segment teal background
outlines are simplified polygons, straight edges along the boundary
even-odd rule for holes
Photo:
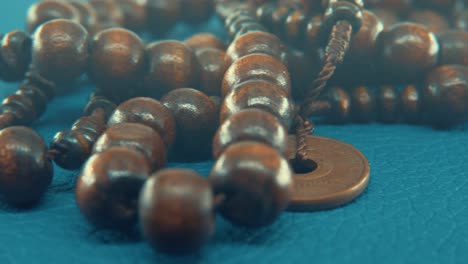
[[[219,218],[216,236],[202,251],[192,257],[174,258],[153,252],[145,242],[138,238],[128,238],[108,232],[94,230],[80,214],[75,204],[73,191],[66,188],[72,186],[77,173],[56,169],[54,182],[40,206],[31,210],[18,211],[4,205],[0,205],[0,264],[43,263],[181,263],[366,263],[468,263],[468,133],[461,129],[446,131],[435,131],[427,127],[371,124],[363,125],[334,126],[324,125],[317,128],[317,134],[339,139],[354,145],[368,157],[371,165],[371,179],[369,187],[362,197],[346,207],[323,212],[307,213],[284,213],[276,223],[269,227],[258,230],[245,230],[233,227]],[[91,87],[79,85],[70,94],[56,98],[50,103],[47,113],[33,126],[49,142],[57,131],[69,128],[75,119],[79,117]],[[26,10],[33,0],[1,1],[0,33],[15,29],[23,29]],[[194,29],[179,25],[170,37],[181,39],[196,31],[213,30],[221,35],[222,29],[215,19]],[[190,167],[205,175],[209,172],[212,162],[192,164],[170,164],[179,167]],[[15,91],[17,84],[0,83],[0,98]]]

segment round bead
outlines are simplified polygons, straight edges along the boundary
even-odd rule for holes
[[[140,191],[145,181],[149,177],[150,171],[150,167],[144,155],[134,150],[122,147],[113,147],[101,153],[93,155],[87,162],[77,180],[75,192],[77,205],[89,222],[96,226],[106,228],[130,228],[136,223],[138,214],[137,209],[137,203]]]
[[[237,18],[236,18],[230,22],[229,26],[226,26],[227,30],[226,30],[228,35],[232,38],[233,38],[242,27],[248,24],[257,23],[258,23],[253,16],[244,15]]]
[[[433,33],[427,30],[424,26],[412,23],[398,23],[393,26],[387,31],[381,33],[378,40],[379,52],[379,62],[383,70],[387,75],[387,77],[400,77],[396,79],[414,78],[419,76],[436,65],[439,51],[439,45]]]
[[[183,154],[184,158],[189,158],[189,156],[196,155],[201,158],[206,156],[209,152],[209,146],[216,129],[218,113],[214,102],[208,96],[197,90],[189,88],[182,88],[172,91],[162,98],[161,101],[172,113],[176,122],[176,128],[177,134],[176,143],[173,149],[179,154]]]
[[[266,32],[267,30],[265,27],[257,22],[253,22],[251,23],[247,23],[242,25],[233,37],[233,39],[236,39],[243,35],[247,34],[251,32],[258,32],[258,31],[262,32]]]
[[[257,108],[262,109],[272,114],[278,118],[288,131],[294,117],[294,104],[286,92],[280,87],[273,83],[265,81],[260,81],[256,80],[242,83],[227,95],[221,107],[220,114],[220,122],[221,124],[230,116],[244,109],[251,108]]]
[[[190,87],[197,87],[200,69],[200,66],[193,52],[188,46],[181,42],[169,40],[167,41],[162,41],[151,44],[147,47],[148,72],[145,78],[145,90],[153,97],[158,98],[170,91],[177,88]]]
[[[42,76],[48,80],[59,83],[69,82],[82,75],[87,65],[88,57],[88,36],[87,32],[83,26],[70,20],[58,19],[42,24],[35,32],[33,36],[32,63],[34,69]]]
[[[320,43],[319,42],[319,33],[322,26],[322,16],[316,15],[317,16],[312,16],[308,21],[306,27],[306,38],[309,45],[313,47],[317,47]]]
[[[271,56],[279,60],[287,66],[287,48],[278,37],[269,33],[257,31],[258,32],[251,32],[243,35],[234,40],[228,48],[227,51],[227,59],[229,60],[230,64],[242,57],[250,54],[257,53],[266,54]]]
[[[0,152],[0,195],[7,202],[16,206],[28,206],[37,202],[43,195],[51,182],[53,175],[53,169],[52,164],[47,157],[47,148],[45,142],[36,132],[29,128],[23,127],[9,127],[0,131],[0,145],[2,149]]]
[[[416,10],[409,14],[408,20],[413,22],[422,24],[426,26],[428,30],[434,33],[434,34],[438,34],[450,28],[447,20],[441,15],[431,10]]]
[[[98,153],[103,152],[112,147],[119,146],[135,149],[142,152],[150,162],[152,171],[162,168],[166,164],[167,160],[166,148],[165,148],[164,143],[160,135],[150,127],[141,124],[133,123],[122,123],[108,128],[100,137],[94,146],[93,153]]]
[[[147,13],[146,6],[147,0],[115,0],[118,4],[120,9],[122,10],[123,16],[123,25],[127,28],[133,31],[139,32],[146,28],[147,18]]]
[[[214,3],[213,5],[213,0],[181,0],[181,4],[182,8],[181,7],[182,16],[181,16],[183,20],[189,23],[199,23],[208,20],[211,16],[213,9]]]
[[[321,30],[322,34],[321,41],[328,41],[328,38],[333,27],[337,22],[341,20],[345,20],[349,22],[352,26],[353,34],[359,31],[362,25],[363,15],[362,8],[356,4],[345,1],[338,1],[330,4],[328,8],[325,11],[323,18],[323,24]]]
[[[124,19],[124,15],[122,10],[118,3],[114,0],[88,0],[89,4],[94,8],[96,12],[98,17],[98,21],[101,23],[111,23],[119,26],[123,25]]]
[[[150,32],[158,36],[161,36],[165,34],[175,25],[178,20],[180,16],[181,8],[181,0],[147,0],[147,26]]]
[[[407,85],[403,90],[400,95],[401,109],[402,116],[404,121],[410,123],[414,123],[418,122],[420,118],[421,102],[420,98],[420,94],[417,88],[413,85]]]
[[[379,120],[387,123],[391,123],[396,122],[399,116],[399,112],[398,112],[400,108],[399,103],[398,93],[395,87],[390,85],[384,85],[379,88],[376,98],[378,108],[379,112]]]
[[[229,146],[221,155],[214,165],[210,175],[210,179],[214,188],[215,194],[224,195],[225,199],[220,206],[219,209],[223,216],[234,224],[249,227],[258,227],[271,224],[287,206],[289,201],[292,189],[292,171],[287,161],[274,148],[262,143],[246,141]]]
[[[89,141],[83,134],[77,131],[73,130],[67,130],[59,132],[55,135],[51,144],[50,143],[50,148],[57,151],[58,155],[55,155],[54,158],[55,163],[61,167],[68,170],[72,170],[79,169],[82,165],[87,159],[92,150],[92,146]]]
[[[284,26],[288,17],[293,11],[290,7],[285,5],[280,5],[271,15],[271,21],[272,25],[271,29],[274,34],[283,38],[283,37],[285,33],[285,28]]]
[[[256,10],[256,16],[259,22],[264,25],[268,28],[272,28],[272,15],[278,7],[275,3],[267,2],[258,7]]]
[[[108,120],[108,126],[113,126],[122,123],[139,123],[144,125],[150,127],[160,134],[165,144],[168,148],[172,145],[175,139],[176,130],[175,129],[175,121],[171,112],[163,104],[156,100],[150,98],[138,97],[137,98],[133,98],[124,102],[118,106]]]
[[[277,85],[288,95],[291,93],[291,83],[288,70],[285,65],[278,60],[271,56],[263,54],[251,54],[242,57],[234,62],[228,69],[225,74],[222,83],[222,88],[221,93],[223,97],[233,90],[237,86],[242,83],[251,80],[261,80],[268,81]]]
[[[213,192],[208,181],[193,171],[177,169],[163,170],[153,175],[145,184],[142,190],[139,200],[139,216],[144,236],[154,248],[169,254],[188,254],[196,251],[205,243],[209,240],[214,233],[215,227],[214,202]]]
[[[440,54],[439,63],[440,65],[453,64],[457,64],[461,65],[468,66],[468,32],[464,31],[449,31],[441,33],[438,37],[440,48]]]
[[[353,119],[358,122],[369,122],[373,120],[375,116],[375,96],[369,88],[365,86],[360,86],[353,89],[351,95],[352,111]]]
[[[196,56],[201,68],[200,81],[200,90],[209,95],[221,95],[221,84],[226,71],[228,67],[225,57],[226,53],[222,50],[211,48],[206,48],[196,52]]]
[[[331,108],[328,114],[328,117],[331,122],[338,123],[343,123],[348,121],[351,113],[351,99],[349,95],[343,88],[339,87],[333,87],[327,90],[329,91],[325,95],[327,100],[330,104]]]
[[[33,4],[28,10],[27,15],[27,19],[26,23],[29,32],[33,32],[38,26],[48,21],[56,19],[66,19],[71,20],[78,23],[80,22],[80,15],[78,11],[74,7],[68,3],[63,1],[53,0],[46,0]]]
[[[134,88],[135,84],[143,78],[145,73],[145,49],[143,41],[134,33],[128,30],[121,28],[113,28],[102,31],[94,36],[91,42],[90,67],[89,71],[92,78],[105,94],[112,98],[125,99],[131,97],[135,94]]]
[[[68,3],[73,6],[76,9],[80,16],[80,21],[83,26],[88,29],[89,29],[95,26],[98,21],[98,17],[96,12],[92,6],[89,3],[85,2],[72,1]]]
[[[352,63],[356,62],[367,63],[372,62],[372,60],[376,54],[376,46],[377,38],[383,29],[383,24],[376,15],[371,12],[367,11],[363,11],[363,22],[361,27],[359,31],[352,37],[350,47],[345,59],[345,63],[351,61]]]
[[[184,40],[184,43],[195,51],[199,49],[212,48],[221,50],[225,50],[226,46],[224,42],[212,34],[210,33],[198,33]]]
[[[422,91],[422,99],[424,103],[424,111],[425,119],[431,124],[436,127],[445,128],[457,125],[467,120],[468,116],[468,67],[459,65],[446,65],[437,68],[429,73]]]
[[[288,42],[297,47],[303,46],[304,42],[304,37],[305,37],[304,33],[306,29],[307,23],[307,15],[304,10],[299,9],[289,14],[285,21],[284,27],[285,27],[284,31]]]
[[[262,142],[271,146],[278,150],[281,154],[285,155],[288,144],[288,132],[276,117],[265,111],[257,109],[246,109],[234,114],[224,121],[224,122],[219,128],[213,140],[213,156],[216,160],[224,149],[231,144],[241,141],[248,140]]]
[[[10,32],[6,34],[1,38],[0,49],[0,62],[2,69],[0,73],[2,79],[6,81],[18,81],[24,78],[24,75],[27,70],[30,63],[31,57],[31,50],[32,42],[30,36],[26,33],[22,31],[15,30]]]

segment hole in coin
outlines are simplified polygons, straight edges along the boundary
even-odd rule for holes
[[[317,167],[318,166],[316,162],[310,159],[303,161],[302,161],[294,158],[290,160],[290,163],[296,175],[297,174],[304,174],[313,172]]]

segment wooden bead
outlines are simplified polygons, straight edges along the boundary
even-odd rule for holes
[[[188,23],[194,24],[203,22],[207,20],[211,17],[213,10],[214,4],[214,0],[181,0],[181,7],[182,19]]]
[[[108,128],[101,136],[95,144],[94,146],[93,153],[98,153],[103,152],[112,147],[119,146],[135,149],[142,152],[150,162],[152,171],[162,168],[166,164],[167,160],[166,149],[163,141],[160,135],[150,127],[141,124],[133,123],[121,123]]]
[[[210,144],[216,129],[218,115],[216,109],[214,102],[208,96],[201,92],[190,88],[182,88],[172,91],[162,98],[161,101],[172,113],[176,122],[176,127],[177,135],[175,145],[173,149],[183,158],[197,159],[206,157],[209,153]]]
[[[383,30],[388,30],[392,25],[397,23],[401,21],[400,20],[396,13],[393,11],[388,9],[382,8],[374,8],[369,11],[371,11],[375,14],[382,23],[383,25]]]
[[[379,114],[379,121],[387,123],[391,123],[396,122],[399,116],[399,109],[400,109],[398,93],[395,87],[390,85],[386,85],[379,87],[376,98]]]
[[[438,37],[440,48],[440,52],[439,65],[453,64],[457,64],[461,65],[468,66],[468,32],[464,31],[448,31],[441,33]]]
[[[338,22],[342,20],[346,20],[351,26],[353,34],[359,31],[362,24],[363,17],[362,6],[358,5],[352,1],[330,1],[330,3],[324,12],[322,25],[319,34],[319,42],[323,43],[327,43],[332,32],[333,28]]]
[[[40,116],[45,112],[48,101],[49,98],[45,92],[39,88],[33,85],[28,84],[24,84],[17,90],[16,94],[20,96],[25,97],[30,101],[35,112],[37,116]]]
[[[101,228],[115,228],[124,229],[132,227],[137,222],[137,202],[140,191],[145,181],[149,177],[150,171],[150,167],[144,155],[137,151],[128,148],[120,147],[113,147],[101,153],[93,155],[87,162],[77,180],[75,192],[77,205],[82,213],[91,224]]]
[[[242,36],[251,32],[267,32],[267,29],[262,25],[257,22],[251,22],[253,23],[248,23],[244,24],[241,26],[233,37],[233,39],[236,39]]]
[[[135,87],[140,80],[143,79],[145,72],[145,49],[143,41],[134,33],[128,30],[121,28],[113,28],[102,31],[94,36],[90,44],[91,48],[90,57],[90,67],[89,71],[91,77],[107,96],[114,98],[125,100],[135,95]]]
[[[208,181],[193,171],[177,169],[163,170],[153,175],[145,184],[142,190],[139,201],[139,216],[144,236],[154,248],[168,254],[189,254],[195,252],[205,243],[209,240],[214,233],[215,227],[214,202],[213,192]]]
[[[0,113],[4,114],[8,113],[13,115],[16,118],[12,125],[28,125],[32,123],[38,116],[33,105],[32,100],[25,96],[22,96],[17,94],[13,94],[5,98],[0,106]]]
[[[122,123],[139,123],[152,128],[160,134],[165,144],[168,148],[172,145],[175,139],[176,131],[175,120],[171,112],[163,104],[156,100],[150,98],[138,97],[126,101],[119,105],[112,115],[110,117],[107,124],[113,126]]]
[[[251,32],[241,36],[233,41],[227,50],[227,59],[229,60],[230,64],[242,57],[250,54],[259,53],[269,55],[279,60],[284,64],[287,65],[287,49],[280,39],[273,35],[269,33],[263,32]]]
[[[441,15],[431,10],[416,10],[409,14],[408,20],[417,23],[419,23],[426,26],[428,30],[434,33],[434,34],[438,34],[450,28],[447,20]]]
[[[127,28],[133,31],[139,32],[146,28],[147,20],[147,10],[146,6],[147,0],[116,0],[123,14],[123,25]]]
[[[257,53],[244,56],[234,62],[227,70],[223,79],[221,93],[223,97],[233,90],[237,86],[242,83],[251,80],[259,80],[268,81],[277,85],[288,95],[291,93],[291,83],[288,70],[285,65],[275,58],[271,56]]]
[[[375,101],[375,96],[369,88],[365,86],[361,86],[354,88],[351,94],[352,111],[353,119],[358,122],[369,122],[374,120],[376,108]]]
[[[285,34],[285,28],[284,26],[288,17],[293,11],[291,7],[284,5],[282,5],[277,7],[275,11],[271,14],[272,28],[271,28],[273,33],[281,38],[283,38]]]
[[[294,105],[288,94],[277,85],[271,82],[255,80],[242,83],[235,89],[226,96],[220,110],[220,122],[221,124],[230,116],[242,110],[249,108],[257,108],[262,109],[276,116],[286,128],[288,131],[291,125],[294,115]]]
[[[145,89],[151,97],[158,98],[170,91],[174,89],[186,87],[196,87],[198,83],[200,70],[200,66],[193,52],[188,46],[181,42],[169,40],[152,43],[147,48],[148,72],[145,78]]]
[[[63,1],[53,0],[45,0],[32,5],[27,12],[27,19],[26,23],[27,25],[28,31],[32,33],[37,27],[46,22],[56,19],[68,19],[80,24],[80,15],[78,11],[74,7],[68,3]]]
[[[268,28],[271,29],[273,25],[272,24],[272,15],[278,7],[275,3],[268,2],[259,6],[256,10],[256,16],[259,22],[264,25]]]
[[[72,129],[74,131],[76,131],[84,137],[88,142],[91,146],[97,141],[100,136],[106,129],[106,125],[95,117],[93,116],[84,116],[80,118],[73,124]],[[88,155],[89,157],[89,152]]]
[[[89,4],[94,8],[96,12],[98,17],[98,21],[102,23],[106,22],[110,22],[120,26],[123,25],[124,21],[124,14],[119,4],[116,0],[88,0]]]
[[[181,0],[147,0],[147,26],[151,33],[157,36],[161,36],[167,33],[176,23],[179,19],[181,15]]]
[[[318,15],[311,17],[308,21],[306,27],[306,37],[307,41],[310,46],[316,47],[320,44],[319,41],[319,35],[320,29],[322,25],[322,16]]]
[[[304,45],[305,35],[304,33],[306,29],[307,25],[307,15],[304,10],[299,9],[289,14],[285,21],[284,27],[284,31],[286,38],[290,44],[296,47],[301,47]]]
[[[468,115],[468,67],[459,65],[446,65],[437,68],[429,73],[422,91],[422,97],[424,104],[424,118],[432,125],[439,128],[446,128],[460,124],[462,122],[467,121]]]
[[[35,70],[42,76],[48,80],[58,83],[64,83],[72,81],[82,75],[86,69],[88,58],[88,35],[86,29],[79,24],[69,20],[59,19],[57,20],[49,21],[38,28],[33,36],[32,60],[32,64]]]
[[[401,109],[402,116],[404,121],[410,123],[415,123],[420,121],[420,117],[421,103],[420,94],[417,88],[413,85],[407,85],[403,90],[400,95]]]
[[[228,36],[230,36],[232,40],[234,37],[241,28],[247,24],[257,23],[257,22],[253,16],[249,15],[242,15],[232,20],[226,27]]]
[[[327,100],[330,104],[331,108],[328,114],[329,120],[334,123],[344,123],[348,121],[351,114],[351,100],[350,96],[343,88],[339,87],[331,87],[325,94]]]
[[[221,95],[221,84],[228,66],[225,57],[226,53],[222,50],[211,48],[200,49],[196,54],[197,59],[200,66],[201,71],[200,78],[200,90],[209,95]]]
[[[212,48],[221,50],[225,50],[226,46],[224,42],[220,39],[210,33],[198,33],[184,40],[184,43],[195,51],[199,49]]]
[[[0,153],[0,196],[7,202],[16,206],[29,206],[39,201],[45,192],[51,182],[53,175],[53,169],[52,164],[47,157],[47,147],[44,141],[36,132],[29,128],[23,127],[9,127],[0,131],[0,145],[3,149]]]
[[[376,55],[377,51],[376,46],[377,38],[383,29],[383,24],[376,15],[371,12],[367,11],[363,11],[363,22],[361,28],[352,38],[349,51],[348,52],[345,59],[345,63],[348,62],[355,63],[357,62],[369,64]]]
[[[5,81],[18,81],[24,78],[24,75],[30,63],[31,59],[31,50],[32,42],[30,36],[26,33],[22,31],[15,30],[10,32],[6,34],[1,38],[0,49],[0,78]]]
[[[398,23],[393,26],[387,31],[381,33],[378,40],[379,44],[379,62],[382,67],[383,71],[387,74],[386,78],[395,78],[394,81],[398,80],[411,79],[417,78],[423,73],[429,70],[436,65],[439,51],[439,45],[433,33],[427,30],[424,26],[412,23]]]
[[[213,156],[216,160],[224,149],[230,145],[240,141],[248,140],[261,142],[269,145],[278,150],[281,154],[285,155],[288,144],[288,132],[276,117],[265,111],[257,109],[247,109],[236,113],[227,118],[219,128],[213,140]]]
[[[70,1],[69,4],[73,6],[79,14],[81,24],[87,29],[89,29],[93,27],[98,21],[98,17],[97,13],[93,7],[88,3],[86,2]]]
[[[223,152],[214,165],[210,174],[210,179],[214,188],[215,194],[224,195],[225,199],[219,207],[220,213],[228,220],[234,224],[249,227],[259,227],[271,224],[287,206],[289,201],[292,189],[292,171],[287,161],[273,148],[265,144],[256,142],[246,141],[229,146],[224,152]]]

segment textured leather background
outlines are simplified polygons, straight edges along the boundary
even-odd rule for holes
[[[190,263],[421,263],[468,263],[468,133],[462,130],[446,131],[435,131],[429,128],[398,125],[387,126],[376,125],[319,126],[317,134],[339,139],[355,145],[369,158],[371,165],[371,181],[368,189],[363,196],[348,206],[331,211],[312,213],[285,213],[273,226],[260,230],[249,231],[235,228],[220,220],[215,238],[196,256],[184,258],[170,258],[154,252],[139,238],[126,238],[93,229],[81,216],[75,204],[73,192],[65,188],[72,185],[77,172],[56,171],[53,185],[40,206],[32,210],[18,211],[2,205],[0,209],[0,264],[45,263],[178,263],[182,261]],[[51,103],[46,115],[34,126],[47,140],[51,139],[56,131],[69,127],[80,114],[89,88],[56,99]],[[23,27],[26,10],[33,0],[4,1],[0,2],[0,33]],[[171,164],[171,166],[190,167],[207,176],[211,162],[199,164]],[[16,84],[1,84],[0,94],[2,98],[15,90]],[[189,30],[179,26],[173,36],[180,38],[186,36]],[[193,30],[208,29],[201,27]]]

